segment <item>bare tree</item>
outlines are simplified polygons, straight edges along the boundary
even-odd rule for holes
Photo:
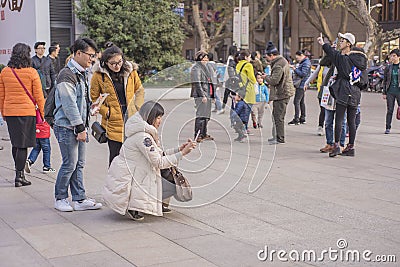
[[[224,13],[222,15],[222,20],[219,22],[212,22],[213,26],[208,29],[204,24],[200,15],[199,4],[199,0],[191,0],[190,3],[192,10],[193,14],[194,28],[190,26],[187,22],[183,22],[183,27],[189,32],[193,34],[198,34],[200,41],[200,48],[207,51],[211,51],[222,41],[227,38],[232,38],[232,31],[228,30],[227,27],[228,22],[233,19],[233,11],[232,0],[219,0],[213,1],[215,11],[216,9],[224,10]],[[263,12],[259,16],[255,14],[250,20],[249,30],[254,31],[256,27],[263,23],[265,19],[271,11],[275,4],[276,0],[269,1],[266,5],[263,0],[255,0],[255,3],[259,3],[263,8]]]
[[[382,27],[373,19],[364,0],[345,0],[346,5],[349,13],[355,17],[366,29],[366,39],[365,43],[364,50],[369,58],[371,58],[377,49],[377,48],[382,46],[386,42],[394,39],[399,37],[400,33],[400,29],[399,28],[389,31],[384,32]]]

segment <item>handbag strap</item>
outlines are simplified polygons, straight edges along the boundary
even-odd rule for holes
[[[36,102],[32,96],[26,88],[13,68],[11,68],[12,71],[15,76],[25,91],[28,96],[31,100],[35,106],[35,109],[38,109],[38,106]]]

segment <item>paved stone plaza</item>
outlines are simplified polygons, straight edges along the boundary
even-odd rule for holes
[[[146,216],[144,221],[136,222],[117,214],[106,207],[98,211],[79,211],[64,213],[55,211],[53,193],[56,174],[42,174],[41,155],[27,178],[33,182],[31,186],[14,189],[14,170],[10,142],[0,141],[4,149],[0,153],[0,266],[39,266],[164,266],[399,266],[400,256],[400,122],[393,118],[392,134],[384,135],[386,105],[379,94],[362,93],[362,121],[356,137],[356,158],[332,157],[318,152],[325,143],[325,137],[316,136],[318,108],[315,90],[306,93],[307,113],[307,125],[286,126],[286,145],[271,146],[267,144],[271,128],[270,110],[266,111],[263,131],[254,130],[249,143],[234,143],[230,141],[237,136],[230,127],[228,114],[214,115],[208,132],[215,137],[215,142],[204,142],[180,164],[194,188],[194,200],[188,203],[171,202],[174,212],[163,217]],[[164,147],[174,147],[193,135],[193,100],[167,100],[161,102],[166,109],[163,126],[160,130]],[[92,137],[88,145],[85,184],[88,196],[101,201],[103,184],[108,167],[108,148],[106,144],[99,145]],[[362,257],[363,253],[372,260],[378,255],[396,255],[397,263],[366,262]],[[54,136],[52,136],[52,166],[58,170],[60,164],[60,153]],[[347,262],[344,256],[348,250],[360,252],[360,262]],[[316,260],[301,261],[302,252],[316,251]],[[290,101],[286,120],[293,118],[293,105]],[[7,129],[4,125],[0,130],[0,137],[7,137]],[[339,250],[331,259],[324,251]],[[289,261],[280,261],[275,251],[283,250],[280,255]],[[257,259],[266,257],[265,248],[270,256],[264,261]],[[300,261],[294,261],[298,251]]]

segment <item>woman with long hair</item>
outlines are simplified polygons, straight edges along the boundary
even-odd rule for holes
[[[0,74],[0,111],[7,123],[10,138],[12,146],[12,153],[15,164],[16,175],[15,180],[15,187],[31,185],[30,181],[26,180],[24,173],[24,169],[27,158],[27,151],[28,147],[36,147],[36,116],[35,105],[30,98],[30,95],[37,104],[37,106],[43,118],[44,112],[44,105],[45,101],[43,96],[42,87],[39,75],[35,69],[31,67],[32,63],[30,54],[31,50],[28,45],[22,43],[18,43],[13,47],[11,57],[6,68],[4,68]]]
[[[144,100],[144,89],[137,73],[137,66],[125,59],[122,50],[108,41],[107,47],[103,52],[99,62],[93,66],[93,76],[91,82],[91,87],[90,91],[92,100],[95,101],[101,94],[108,93],[109,95],[103,103],[99,110],[102,117],[101,125],[106,131],[108,139],[109,155],[109,166],[114,157],[118,155],[124,140],[124,124],[125,118],[128,118],[137,112],[143,104]]]

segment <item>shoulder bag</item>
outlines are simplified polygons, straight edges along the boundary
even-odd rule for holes
[[[192,200],[192,190],[190,185],[188,181],[178,169],[174,166],[169,168],[161,170],[161,177],[174,184],[175,184],[176,188],[176,193],[174,194],[174,198],[178,201],[183,202],[187,202],[191,200]]]
[[[41,138],[49,138],[50,136],[50,125],[45,121],[43,119],[40,113],[38,106],[36,102],[25,86],[20,79],[13,68],[11,68],[12,71],[15,76],[25,91],[26,93],[33,103],[35,107],[36,115],[36,138],[40,139]]]

